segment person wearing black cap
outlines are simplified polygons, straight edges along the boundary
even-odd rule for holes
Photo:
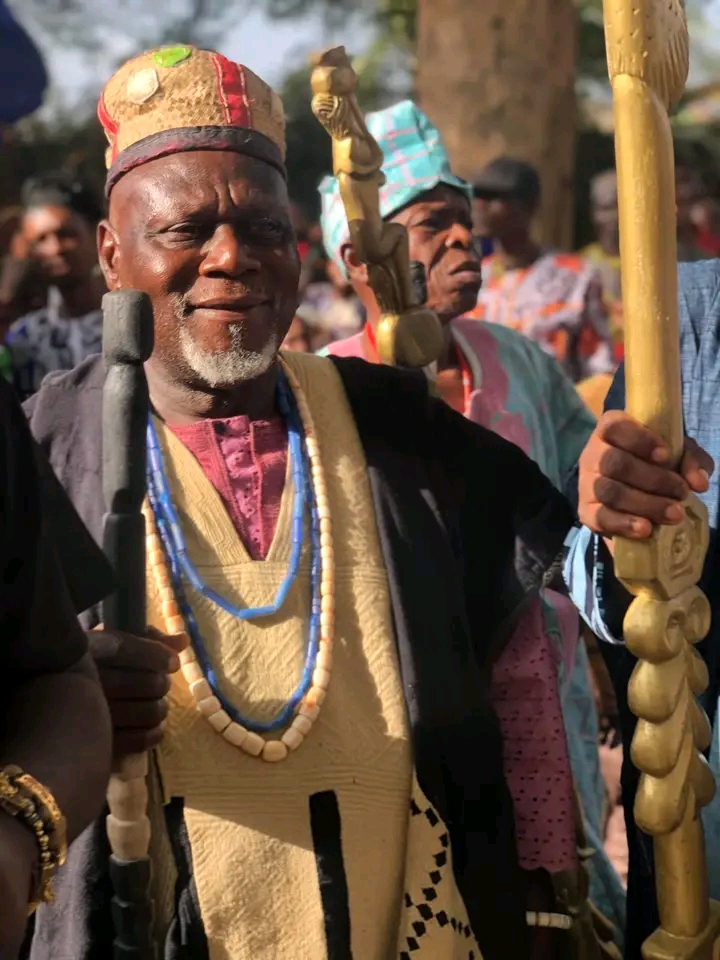
[[[547,352],[555,356],[573,381],[577,382],[594,375],[611,371],[613,364],[608,318],[599,275],[594,267],[577,255],[544,251],[531,237],[531,225],[540,203],[540,180],[533,166],[516,159],[504,157],[492,162],[480,173],[474,184],[474,213],[476,234],[493,241],[493,253],[483,262],[483,284],[473,316],[518,330],[537,342]]]
[[[37,391],[45,375],[52,371],[71,369],[89,356],[100,352],[102,333],[101,299],[106,288],[99,272],[95,244],[95,229],[103,214],[102,207],[88,187],[80,181],[60,174],[29,179],[23,186],[23,211],[21,234],[26,246],[28,259],[38,272],[39,281],[49,287],[45,306],[22,317],[12,325],[7,338],[17,388],[24,398]]]

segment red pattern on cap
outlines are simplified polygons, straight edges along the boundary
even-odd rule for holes
[[[253,129],[251,109],[246,86],[244,71],[242,67],[219,54],[215,54],[213,60],[218,79],[218,91],[225,113],[226,124],[233,126]]]
[[[113,120],[108,111],[105,104],[104,91],[98,102],[97,115],[101,124],[108,137],[111,147],[111,158],[113,163],[117,156],[117,142],[118,124]]]

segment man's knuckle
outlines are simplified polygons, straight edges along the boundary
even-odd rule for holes
[[[627,472],[629,465],[629,458],[625,452],[613,446],[607,446],[600,457],[599,464],[599,473],[605,477],[619,479],[623,474]]]
[[[621,505],[623,489],[616,481],[606,476],[601,475],[596,478],[594,485],[594,494],[597,501],[607,507],[614,509]]]

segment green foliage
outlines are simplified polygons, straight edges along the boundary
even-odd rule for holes
[[[76,119],[66,118],[54,124],[45,124],[35,121],[26,121],[7,134],[0,155],[0,206],[16,204],[19,200],[21,185],[27,177],[52,171],[60,171],[83,177],[93,186],[98,196],[102,196],[105,176],[104,151],[107,143],[99,125],[94,116],[78,124]]]
[[[312,95],[308,68],[302,68],[288,75],[281,91],[286,108],[287,124],[286,130],[288,178],[292,197],[301,207],[307,216],[315,218],[319,205],[317,190],[318,183],[332,168],[330,139],[313,114],[310,106]]]
[[[287,76],[281,90],[287,121],[286,131],[288,176],[292,197],[309,217],[316,217],[319,211],[319,202],[317,187],[321,179],[332,170],[331,147],[330,138],[312,113],[311,102],[310,67],[301,67]],[[379,109],[388,104],[388,81],[381,56],[373,56],[372,52],[354,63],[358,76],[358,99],[364,111]]]

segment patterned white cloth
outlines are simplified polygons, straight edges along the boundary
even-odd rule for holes
[[[65,315],[62,297],[57,289],[51,287],[46,306],[39,310],[31,312],[14,323],[8,334],[6,343],[11,355],[16,387],[24,398],[36,393],[48,372],[72,369],[88,357],[102,351],[102,311],[97,309],[83,316],[70,318]]]

